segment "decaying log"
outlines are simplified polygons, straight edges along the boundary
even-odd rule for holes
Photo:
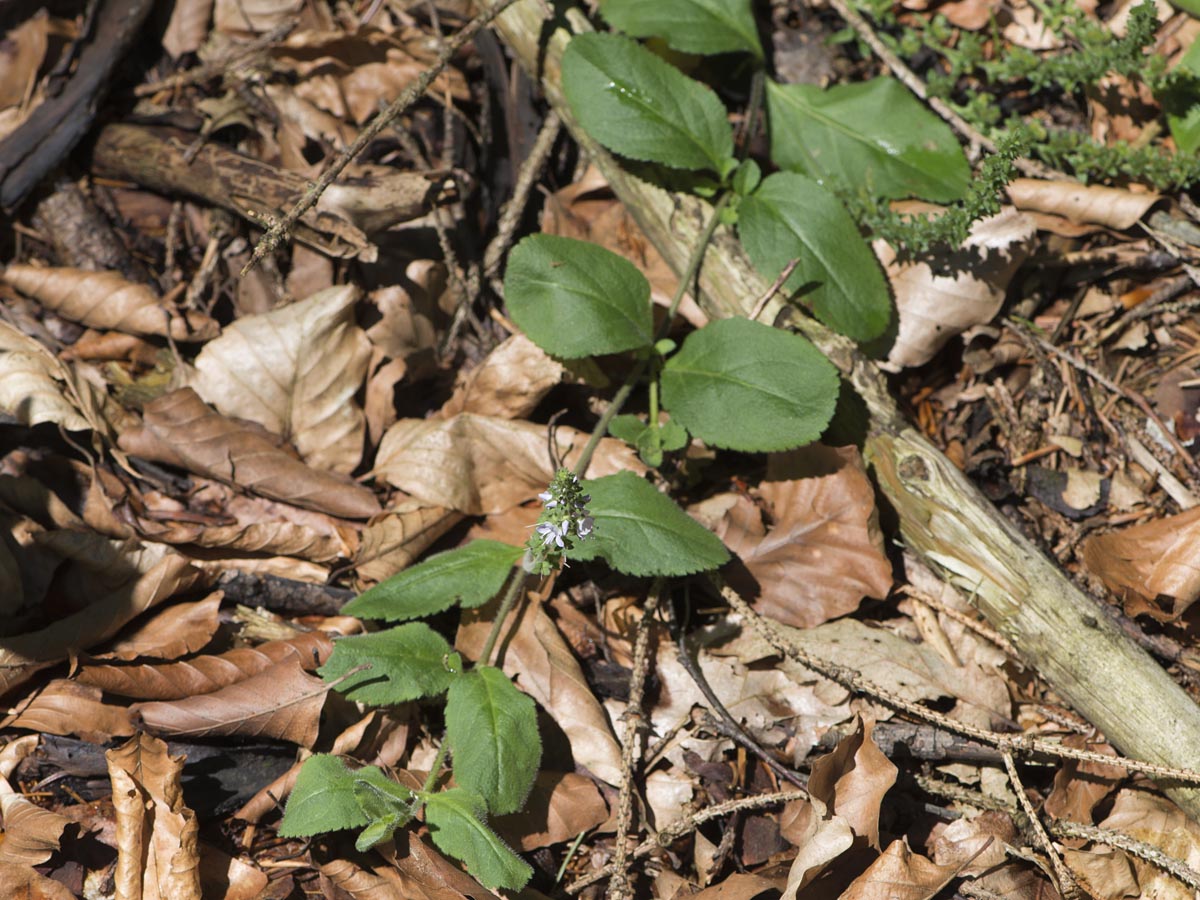
[[[1200,770],[1200,709],[1150,656],[1114,627],[1109,618],[995,508],[942,453],[901,417],[879,370],[850,342],[806,317],[793,324],[834,362],[868,407],[871,420],[864,450],[882,492],[898,514],[902,536],[923,561],[964,592],[1054,690],[1092,723],[1125,755],[1171,767]],[[697,199],[669,193],[632,176],[579,128],[565,103],[560,86],[560,61],[568,36],[543,0],[522,0],[497,20],[498,30],[525,69],[540,78],[545,94],[664,258],[681,272],[708,214],[708,206]],[[703,307],[713,317],[747,315],[767,287],[730,233],[722,229],[706,256],[700,277]],[[1194,818],[1200,819],[1200,790],[1164,784],[1170,795]],[[566,16],[577,32],[591,28],[579,13],[570,11]],[[768,322],[783,306],[776,298],[760,318]]]

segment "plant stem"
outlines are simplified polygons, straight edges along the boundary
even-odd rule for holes
[[[692,252],[684,271],[681,276],[666,317],[655,340],[660,340],[666,336],[680,304],[689,287],[696,278],[703,260],[705,252],[720,221],[720,217],[731,196],[727,191],[714,204],[709,219]],[[618,414],[647,368],[650,357],[640,359],[624,382],[597,423],[574,468],[574,474],[582,480],[585,476],[593,455],[613,418]]]
[[[437,778],[444,763],[449,749],[447,741],[444,736],[434,762],[422,787],[422,792],[427,793],[431,792],[436,784]]]
[[[492,652],[498,639],[502,626],[520,595],[528,579],[532,567],[536,561],[530,551],[527,550],[520,566],[516,568],[516,573],[510,582],[493,621],[487,638],[477,660],[477,665],[489,665]]]

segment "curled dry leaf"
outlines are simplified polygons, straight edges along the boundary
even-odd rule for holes
[[[1059,215],[1074,223],[1096,224],[1119,230],[1131,228],[1161,197],[1155,192],[1134,192],[1127,189],[1083,184],[1074,180],[1050,181],[1018,177],[1007,186],[1009,197],[1017,209]]]
[[[1111,794],[1128,775],[1127,771],[1122,767],[1086,761],[1064,760],[1055,775],[1053,789],[1042,806],[1049,815],[1085,824],[1093,823],[1092,811]],[[1062,742],[1067,747],[1108,755],[1115,755],[1115,750],[1105,742],[1089,739],[1086,735],[1072,734],[1066,736]]]
[[[302,0],[216,0],[214,14],[214,24],[217,31],[236,34],[243,34],[248,30],[254,33],[263,33],[293,21],[303,5]]]
[[[325,662],[332,650],[332,640],[323,631],[305,632],[293,638],[270,641],[253,648],[238,648],[219,655],[203,656],[190,660],[158,665],[117,666],[113,665],[91,665],[82,667],[77,679],[80,683],[97,686],[110,693],[141,700],[177,700],[213,692],[262,672],[275,664],[294,657],[302,668],[311,672]]]
[[[840,900],[931,900],[957,873],[957,868],[952,866],[939,866],[925,857],[911,851],[905,839],[893,841],[884,853],[873,862],[863,874],[856,878],[841,896]]]
[[[289,656],[248,678],[209,693],[171,702],[154,701],[135,705],[132,712],[153,733],[175,737],[205,738],[229,736],[282,739],[310,748],[316,740],[320,716],[329,687],[324,681],[305,672],[298,658]]]
[[[0,321],[0,409],[16,418],[21,424],[32,425],[48,422],[59,424],[68,431],[79,431],[97,427],[98,418],[85,416],[78,390],[88,390],[87,385],[81,384],[70,369],[38,342],[6,323]]]
[[[884,553],[872,488],[855,447],[833,448],[815,445],[790,453],[771,456],[767,476],[758,491],[768,510],[769,530],[758,507],[743,495],[726,495],[727,510],[713,530],[742,561],[758,583],[758,596],[753,605],[760,613],[788,625],[811,627],[854,611],[865,597],[885,598],[892,587],[892,567]]]
[[[21,701],[0,723],[0,727],[25,729],[45,734],[76,735],[92,742],[102,743],[114,737],[126,737],[135,732],[128,708],[103,702],[101,689],[65,679],[57,679],[50,682],[30,699]]]
[[[1083,561],[1090,571],[1102,580],[1108,589],[1121,598],[1129,615],[1148,614],[1161,621],[1173,621],[1183,614],[1200,596],[1200,567],[1197,563],[1197,552],[1200,547],[1200,506],[1181,513],[1089,538],[1083,546]]]
[[[197,50],[201,47],[209,33],[209,20],[212,13],[214,0],[182,0],[173,5],[170,17],[162,38],[163,48],[173,57],[177,59],[183,55]]]
[[[503,633],[511,635],[503,647],[502,668],[553,717],[569,739],[574,759],[597,777],[611,784],[619,784],[621,777],[621,749],[612,731],[607,714],[593,694],[578,663],[558,629],[539,603],[526,603],[524,609],[515,611]],[[495,612],[495,603],[465,613],[456,640],[456,648],[471,658],[478,656],[490,627],[490,618]]]
[[[950,253],[940,253],[927,260],[900,263],[891,247],[882,241],[875,242],[874,248],[889,278],[899,312],[899,330],[887,361],[894,367],[919,366],[929,361],[951,338],[972,326],[991,321],[1002,305],[1009,280],[1028,255],[1035,229],[1032,218],[1008,207],[999,214],[976,223],[962,247]]]
[[[1018,841],[1018,831],[1009,814],[997,811],[986,811],[972,818],[963,818],[935,825],[929,842],[934,861],[939,865],[956,867],[960,876],[976,876],[1004,863],[1009,858],[1005,847]]]
[[[71,820],[59,814],[43,809],[12,789],[6,781],[0,784],[0,812],[3,818],[4,839],[0,847],[0,866],[21,864],[31,866],[46,862],[58,848],[62,833]]]
[[[165,463],[240,486],[270,498],[348,518],[366,518],[380,511],[379,503],[368,489],[338,474],[313,469],[286,453],[261,428],[229,419],[208,408],[192,388],[184,388],[155,399],[144,408],[144,425],[121,433],[118,445],[130,454]]]
[[[562,379],[565,369],[521,333],[510,337],[493,349],[477,367],[459,379],[454,393],[439,411],[441,416],[448,418],[462,412],[498,417],[504,419],[519,419],[531,414],[547,393]]]
[[[223,900],[260,900],[265,896],[270,883],[266,874],[257,867],[224,852],[213,846],[202,842],[200,846],[200,876],[203,896],[208,897],[219,897]]]
[[[790,867],[786,884],[780,900],[796,900],[800,893],[820,875],[835,860],[851,848],[854,842],[853,831],[845,819],[829,812],[825,803],[818,799],[790,805],[784,814],[784,833],[798,848],[798,852]]]
[[[403,419],[385,433],[378,452],[374,474],[427,503],[443,506],[468,515],[496,514],[535,497],[549,482],[554,474],[547,456],[547,427],[529,422],[462,413],[449,419]],[[637,461],[635,452],[621,441],[605,437],[598,448],[588,475],[593,478],[627,469],[643,473],[644,467]],[[555,436],[564,455],[564,465],[571,467],[588,439],[586,434],[566,426],[555,429]]]
[[[13,263],[4,268],[3,277],[12,285],[61,317],[100,330],[110,330],[143,335],[168,336],[177,341],[204,341],[215,337],[220,330],[216,321],[201,313],[191,311],[181,314],[166,308],[152,289],[147,286],[128,281],[117,272],[97,272],[68,268],[45,268]]]
[[[879,850],[879,816],[885,794],[895,783],[898,769],[882,752],[872,739],[873,719],[860,717],[854,732],[841,740],[833,751],[817,759],[813,764],[808,787],[812,797],[823,802],[832,813],[847,821],[856,837],[864,838],[869,846]]]
[[[398,871],[385,864],[377,865],[371,869],[365,868],[347,859],[334,859],[321,865],[319,870],[324,879],[342,895],[365,900],[410,900],[415,897],[430,897],[431,895],[407,891]],[[437,897],[436,900],[459,900],[463,895],[451,895],[446,897]]]
[[[200,397],[225,415],[253,421],[292,442],[304,460],[314,468],[346,473],[354,469],[361,459],[365,419],[353,397],[363,383],[371,351],[365,333],[353,322],[357,289],[350,285],[324,289],[305,300],[259,315],[244,316],[225,329],[221,337],[206,345],[195,361],[196,375],[189,381]]]
[[[1121,900],[1148,896],[1142,890],[1129,856],[1116,849],[1099,846],[1089,850],[1082,850],[1065,847],[1062,853],[1063,859],[1085,894],[1097,900]]]
[[[1170,858],[1179,861],[1194,871],[1200,870],[1200,827],[1177,806],[1161,795],[1141,788],[1125,788],[1116,795],[1109,815],[1099,823],[1100,827],[1123,833],[1136,840],[1153,846]],[[1166,872],[1154,865],[1139,859],[1131,859],[1136,871],[1142,897],[1191,897],[1192,893],[1186,891]]]
[[[343,521],[319,512],[244,494],[218,482],[209,481],[206,489],[193,492],[190,499],[194,501],[202,497],[226,516],[237,520],[232,524],[216,524],[196,518],[177,501],[154,492],[141,496],[149,515],[133,514],[138,534],[150,540],[173,544],[188,544],[240,553],[295,556],[316,562],[327,562],[354,556],[358,548],[358,534]]]
[[[120,747],[106,752],[116,820],[117,864],[114,879],[117,900],[201,900],[198,842],[199,823],[194,812],[184,804],[181,783],[184,757],[169,757],[165,743],[151,735],[139,734]]]
[[[392,359],[408,361],[417,354],[431,355],[437,346],[438,334],[434,323],[441,316],[437,302],[447,288],[448,274],[443,264],[427,260],[418,260],[408,264],[402,284],[386,286],[370,293],[370,299],[377,307],[380,319],[366,331],[372,343]]]

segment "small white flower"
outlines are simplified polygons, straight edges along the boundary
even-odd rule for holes
[[[594,521],[592,516],[585,516],[578,519],[576,525],[576,534],[581,538],[585,538],[592,532],[594,525]]]
[[[549,546],[556,543],[559,548],[564,548],[564,543],[563,538],[566,532],[566,527],[561,525],[550,522],[545,522],[538,525],[536,531],[543,536],[543,546]]]
[[[550,491],[546,491],[539,494],[538,497],[544,504],[546,509],[552,509],[558,505],[558,501],[554,499]]]

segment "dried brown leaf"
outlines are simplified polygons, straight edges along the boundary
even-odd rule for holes
[[[1016,827],[1009,815],[996,811],[986,811],[976,817],[956,819],[944,825],[940,823],[934,827],[929,845],[933,859],[939,865],[957,867],[961,876],[975,876],[1004,863],[1008,858],[1006,845],[1014,844],[1019,840]]]
[[[1148,614],[1161,621],[1173,621],[1183,614],[1200,596],[1200,568],[1197,564],[1197,551],[1200,546],[1200,507],[1090,538],[1083,546],[1084,564],[1112,591],[1123,600],[1129,615]]]
[[[893,250],[884,242],[876,242],[874,248],[890,280],[899,313],[899,330],[887,362],[896,367],[919,366],[929,361],[951,338],[972,326],[990,321],[1001,308],[1010,278],[1028,255],[1034,232],[1033,219],[1009,207],[999,214],[976,223],[962,246],[951,253],[938,255],[934,262],[936,272],[927,261],[899,263]]]
[[[503,633],[512,635],[503,645],[502,668],[553,717],[569,739],[575,761],[606,782],[619,785],[621,776],[621,750],[612,731],[607,714],[592,692],[577,661],[557,628],[539,603],[527,603],[513,614]],[[495,604],[465,613],[456,640],[456,647],[472,659],[479,653],[489,630]]]
[[[173,4],[171,14],[162,37],[162,46],[171,56],[177,59],[183,55],[197,50],[201,47],[209,32],[209,21],[212,15],[214,0],[179,0]]]
[[[811,802],[798,801],[785,811],[783,834],[797,846],[799,851],[790,868],[781,900],[794,900],[836,860],[854,845],[854,834],[848,822],[840,816],[830,814],[825,804],[818,799]]]
[[[813,764],[809,782],[809,790],[812,797],[822,801],[833,814],[842,818],[850,825],[855,835],[864,838],[869,846],[879,850],[879,816],[884,796],[895,782],[898,770],[876,745],[870,735],[875,723],[870,719],[859,718],[855,732],[842,739],[833,751],[818,758]]]
[[[854,611],[865,597],[885,598],[892,586],[892,566],[884,553],[872,488],[856,447],[830,448],[817,445],[770,458],[768,477],[758,490],[767,507],[771,528],[766,527],[759,509],[746,497],[734,494],[731,506],[713,531],[738,555],[758,582],[759,594],[754,604],[760,613],[785,624],[809,628]]]
[[[522,812],[491,819],[488,824],[511,846],[525,852],[572,840],[581,833],[602,825],[609,818],[609,810],[593,781],[575,773],[540,771]]]
[[[379,847],[381,854],[399,871],[407,898],[427,898],[431,900],[460,900],[465,897],[474,900],[501,900],[495,894],[479,885],[475,880],[451,863],[434,848],[420,838],[415,831],[410,829],[402,836],[398,836],[395,845]]]
[[[1005,680],[992,668],[969,662],[958,668],[946,662],[930,645],[913,643],[887,629],[875,628],[848,617],[810,629],[779,626],[786,638],[812,654],[858,671],[868,680],[913,701],[932,700],[943,697],[955,697],[960,701],[950,713],[954,717],[982,727],[994,728],[1011,719],[1011,702]],[[754,634],[744,634],[722,647],[722,652],[738,655],[747,663],[775,655],[769,646]],[[806,670],[788,660],[779,664],[785,673],[801,682],[812,677]]]
[[[498,513],[531,499],[543,490],[554,474],[547,455],[547,426],[532,423],[463,413],[448,419],[404,419],[393,425],[383,437],[376,460],[375,475],[425,502],[472,515]],[[633,450],[622,442],[606,437],[600,444],[588,474],[597,477],[627,469],[644,472]],[[583,448],[587,435],[566,426],[555,429],[556,438],[565,452],[564,465],[570,467]]]
[[[289,656],[256,674],[210,693],[170,702],[156,701],[137,704],[132,708],[135,716],[153,733],[174,737],[209,738],[217,736],[233,736],[282,739],[310,748],[316,740],[320,716],[329,687],[324,681],[306,673],[297,657]]]
[[[0,648],[0,694],[6,693],[40,669],[78,653],[111,637],[130,621],[150,608],[199,582],[202,575],[186,558],[161,545],[135,545],[113,542],[91,533],[59,531],[39,536],[39,544],[75,562],[60,578],[64,589],[77,591],[77,596],[89,596],[93,598],[87,607],[37,631],[6,638]]]
[[[1089,825],[1093,822],[1092,813],[1096,806],[1107,798],[1127,776],[1126,770],[1121,767],[1086,761],[1065,760],[1055,775],[1053,789],[1044,802],[1043,808],[1049,815]],[[1089,739],[1086,735],[1072,734],[1065,737],[1062,742],[1065,746],[1108,755],[1116,755],[1115,750],[1105,742]]]
[[[361,460],[365,419],[353,397],[363,383],[370,355],[370,343],[353,319],[358,290],[352,286],[339,286],[318,292],[307,299],[260,315],[243,316],[202,349],[195,362],[196,375],[188,382],[202,398],[224,415],[253,421],[290,441],[308,465],[343,473],[351,472]]]
[[[52,31],[56,30],[46,8],[43,7],[6,32],[0,51],[0,110],[16,107],[26,101],[28,93],[37,81],[40,69],[46,56]]]
[[[3,842],[0,846],[0,865],[20,865],[35,866],[47,861],[53,853],[59,849],[62,832],[72,821],[64,816],[39,807],[21,794],[15,793],[5,781],[0,787],[0,812],[3,818]]]
[[[448,276],[444,264],[427,260],[417,260],[409,264],[405,272],[403,284],[390,285],[370,293],[370,299],[377,307],[380,319],[366,331],[372,343],[392,359],[408,361],[418,354],[432,355],[437,345],[438,333],[434,323],[441,315],[437,303],[446,288]]]
[[[169,336],[178,341],[202,341],[212,339],[220,331],[216,321],[201,313],[191,311],[181,314],[166,308],[152,289],[147,286],[128,281],[117,272],[97,272],[68,268],[44,268],[14,263],[4,268],[3,277],[12,285],[61,317],[93,328],[145,335]]]
[[[1007,185],[1007,193],[1017,209],[1059,215],[1074,223],[1096,224],[1119,230],[1125,230],[1135,225],[1150,208],[1161,199],[1160,195],[1150,192],[1135,192],[1127,189],[1095,185],[1085,185],[1075,180],[1049,181],[1018,177]]]
[[[399,30],[390,34],[378,29],[364,28],[354,33],[326,31],[295,31],[272,51],[276,68],[297,75],[296,94],[341,119],[349,118],[360,126],[377,112],[381,103],[388,104],[434,61],[434,52],[425,33],[415,28]],[[435,79],[429,91],[439,98],[449,95],[460,102],[470,97],[463,74],[457,68],[449,68]]]
[[[198,819],[184,803],[181,784],[184,757],[170,758],[165,742],[145,734],[139,734],[120,747],[106,752],[115,814],[118,857],[115,875],[115,900],[202,900],[199,874]]]
[[[0,727],[26,729],[44,734],[73,735],[95,742],[104,742],[113,737],[124,737],[135,733],[133,723],[127,707],[104,703],[101,689],[65,679],[57,679],[50,682],[29,699],[21,702],[0,723]]]
[[[270,641],[253,648],[238,648],[219,655],[203,656],[190,660],[160,665],[141,665],[131,666],[97,665],[83,666],[76,679],[81,683],[97,686],[109,693],[141,700],[177,700],[213,692],[238,682],[244,681],[278,663],[294,657],[305,670],[314,670],[327,659],[332,650],[332,640],[325,632],[315,631],[301,634],[293,638]]]
[[[957,873],[957,868],[939,866],[924,857],[911,851],[905,840],[896,840],[891,843],[883,854],[872,863],[864,873],[857,878],[841,896],[840,900],[927,900],[937,894]]]
[[[1122,900],[1147,896],[1142,892],[1137,876],[1128,856],[1117,850],[1099,847],[1091,850],[1064,849],[1062,853],[1064,861],[1088,896],[1098,900]]]
[[[253,865],[202,842],[200,846],[200,877],[203,896],[215,897],[221,900],[259,900],[264,896],[269,885],[269,879],[263,871]]]
[[[133,629],[121,636],[98,658],[128,660],[144,657],[171,659],[199,650],[209,643],[219,626],[218,611],[224,595],[218,590],[203,600],[172,604],[143,621],[139,621]]]
[[[238,34],[248,32],[263,33],[293,21],[303,5],[302,0],[216,0],[214,15],[214,28],[218,31]]]
[[[514,335],[500,344],[474,369],[460,378],[454,393],[439,412],[444,417],[448,418],[462,412],[499,417],[505,419],[520,419],[530,414],[553,387],[560,382],[565,371],[562,365],[551,358],[524,335]]]
[[[731,875],[720,883],[709,887],[691,895],[690,900],[751,900],[768,891],[780,891],[783,885],[779,879],[771,879],[748,873],[737,872]]]
[[[53,422],[72,432],[95,428],[98,423],[97,417],[86,415],[93,409],[80,398],[79,390],[85,390],[72,371],[38,342],[4,322],[0,322],[0,409],[27,425]]]
[[[360,578],[368,582],[379,582],[408,567],[439,538],[461,521],[463,516],[444,507],[423,505],[414,501],[389,510],[387,514],[372,521],[363,531],[360,548],[356,558],[356,567]]]
[[[398,873],[389,866],[378,866],[372,871],[346,859],[334,859],[321,865],[319,871],[333,888],[356,900],[423,900],[429,895],[413,892],[407,892]],[[460,900],[461,895],[456,895],[445,900]]]
[[[28,865],[0,863],[0,895],[21,900],[76,900],[76,895],[62,883],[42,875]]]
[[[207,407],[192,388],[183,388],[160,397],[145,406],[143,427],[126,430],[119,438],[120,447],[131,454],[185,468],[207,477],[234,483],[267,497],[347,518],[366,518],[380,511],[378,502],[369,490],[338,474],[313,469],[286,453],[258,427],[229,420]]]
[[[1115,830],[1159,849],[1168,857],[1180,861],[1194,871],[1200,870],[1200,827],[1177,806],[1164,797],[1141,788],[1126,788],[1117,793],[1110,814],[1100,823],[1100,827]],[[1139,859],[1132,859],[1143,897],[1188,898],[1194,896],[1160,868]]]

